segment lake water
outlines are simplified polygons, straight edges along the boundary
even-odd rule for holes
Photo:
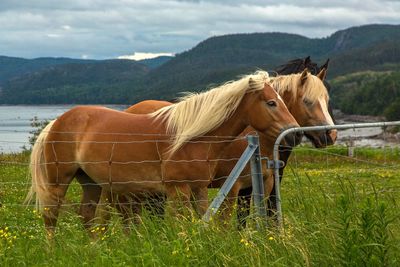
[[[23,146],[29,147],[29,140],[30,133],[33,129],[30,124],[32,119],[36,116],[40,120],[51,120],[57,117],[73,107],[75,105],[51,105],[29,106],[20,105],[14,106],[0,106],[0,153],[5,152],[17,152],[21,151]],[[108,107],[119,110],[123,110],[128,106],[124,105],[105,105]]]
[[[0,153],[17,152],[21,151],[23,146],[29,147],[29,143],[28,139],[31,134],[30,133],[33,129],[30,124],[32,119],[36,116],[39,120],[51,120],[62,114],[73,107],[73,105],[51,105],[29,106],[20,105],[16,106],[0,106]],[[358,140],[354,141],[356,146],[367,146],[380,147],[388,145],[393,146],[398,144],[386,142],[385,140],[375,139],[368,138],[371,136],[377,135],[382,132],[381,128],[366,128],[362,129],[352,129],[344,131],[340,131],[338,135],[339,137],[338,144],[344,144],[348,141],[341,140],[341,138],[351,136],[358,137]],[[119,110],[123,110],[128,106],[124,105],[105,105],[108,107]]]

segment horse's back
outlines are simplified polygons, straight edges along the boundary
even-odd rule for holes
[[[79,133],[81,134],[74,137],[79,138],[96,133],[101,134],[104,138],[108,133],[114,137],[120,134],[132,134],[137,133],[138,135],[143,134],[158,134],[163,131],[159,123],[155,123],[153,118],[144,114],[132,114],[107,108],[99,106],[77,106],[68,111],[58,118],[54,125],[53,124],[52,132],[60,132]]]
[[[72,172],[77,168],[81,169],[97,182],[103,183],[111,178],[116,183],[128,180],[146,179],[145,180],[159,179],[160,163],[160,151],[168,145],[168,140],[159,123],[154,123],[153,119],[146,115],[136,115],[97,106],[78,106],[65,113],[56,120],[48,137],[47,152],[51,161],[58,161],[66,167],[70,164]],[[115,189],[119,187],[114,184]]]
[[[140,102],[131,106],[125,110],[125,112],[135,114],[148,114],[158,110],[163,107],[171,105],[171,103],[166,101],[152,100],[146,100],[141,102]]]

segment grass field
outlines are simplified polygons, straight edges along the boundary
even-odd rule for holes
[[[303,147],[297,148],[286,171],[282,187],[284,230],[281,234],[273,227],[257,230],[252,223],[247,229],[239,231],[234,220],[226,224],[214,221],[207,227],[197,218],[154,218],[144,214],[142,224],[134,227],[128,236],[123,233],[120,221],[116,215],[107,229],[100,226],[91,230],[97,234],[98,239],[91,239],[84,229],[76,213],[80,189],[76,183],[72,185],[67,196],[68,206],[63,209],[55,238],[51,242],[47,241],[41,217],[32,207],[25,208],[22,203],[28,187],[27,161],[28,154],[0,155],[0,266],[181,266],[387,266],[400,266],[400,149],[355,149],[356,158],[346,158],[346,148],[336,147],[318,151]]]

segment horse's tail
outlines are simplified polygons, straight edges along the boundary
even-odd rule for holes
[[[34,196],[36,196],[36,207],[38,210],[42,210],[43,206],[42,204],[46,202],[46,200],[49,196],[46,189],[48,181],[47,180],[47,173],[44,154],[44,143],[46,140],[49,132],[53,125],[56,120],[53,120],[42,130],[37,139],[32,149],[30,160],[30,166],[29,166],[32,182],[31,187],[26,197],[25,202],[27,204],[31,203]]]

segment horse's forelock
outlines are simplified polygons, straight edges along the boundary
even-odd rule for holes
[[[329,99],[329,97],[327,89],[324,84],[317,76],[310,74],[309,74],[307,78],[306,82],[303,86],[303,99],[306,98],[311,102],[315,102],[322,98]]]
[[[271,78],[272,83],[272,87],[277,91],[279,95],[283,96],[286,91],[292,94],[292,101],[296,101],[301,93],[302,99],[307,98],[309,101],[314,102],[318,101],[322,97],[328,97],[328,93],[323,83],[319,78],[312,74],[308,73],[304,84],[301,85],[301,73],[296,74],[283,75]]]

